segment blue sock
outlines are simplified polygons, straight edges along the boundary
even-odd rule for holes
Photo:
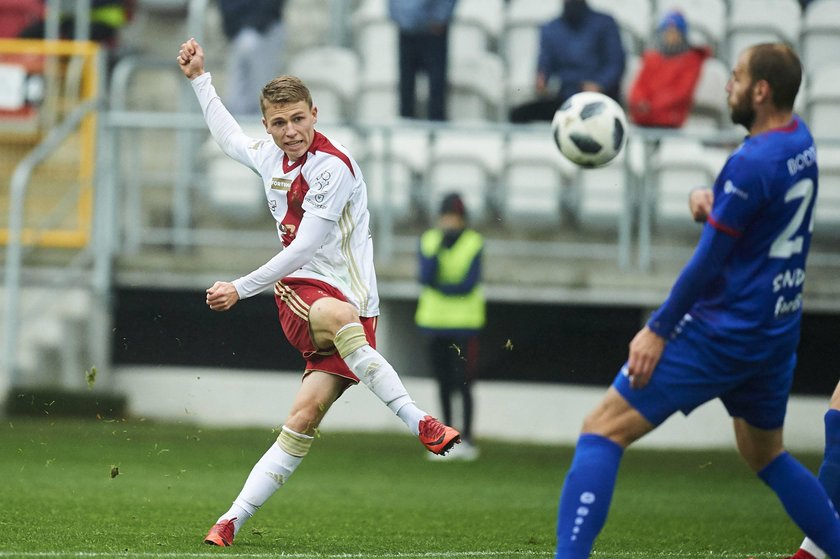
[[[776,493],[789,516],[806,535],[831,557],[840,557],[840,522],[822,485],[807,469],[785,451],[757,474]]]
[[[584,434],[579,438],[572,464],[567,474],[560,500],[557,525],[557,544],[556,559],[587,559],[595,539],[602,528],[606,520],[623,450],[621,446],[600,435]]]
[[[825,416],[825,449],[824,460],[819,471],[819,479],[836,509],[840,507],[840,411],[833,409],[829,409]]]

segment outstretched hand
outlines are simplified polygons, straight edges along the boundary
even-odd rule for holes
[[[181,44],[178,56],[176,59],[184,75],[191,80],[203,74],[205,59],[203,49],[193,37]]]

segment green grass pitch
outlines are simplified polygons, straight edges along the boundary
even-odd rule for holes
[[[205,532],[237,494],[251,467],[276,436],[268,429],[222,429],[139,421],[85,421],[46,417],[41,420],[6,418],[0,426],[0,511],[0,558],[145,557],[433,558],[552,558],[557,501],[572,449],[558,446],[518,445],[480,440],[482,455],[476,463],[426,461],[422,447],[409,434],[356,434],[323,432],[294,476],[241,531],[233,547],[222,549],[201,544]],[[802,537],[771,493],[741,462],[733,451],[657,451],[630,449],[625,456],[607,526],[597,542],[593,557],[627,559],[716,557],[774,559],[795,549]],[[797,455],[813,471],[819,466],[820,455]]]

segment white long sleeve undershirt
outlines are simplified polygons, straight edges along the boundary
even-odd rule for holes
[[[244,299],[262,291],[284,277],[296,271],[309,261],[322,244],[331,230],[335,226],[334,222],[307,212],[303,216],[294,241],[258,269],[245,276],[238,278],[232,282],[239,295],[240,299]]]

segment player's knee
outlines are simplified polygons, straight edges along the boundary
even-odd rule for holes
[[[295,409],[286,420],[285,425],[293,431],[307,435],[314,433],[323,417],[327,406],[324,406],[317,402],[312,403]]]
[[[602,404],[596,408],[585,417],[581,432],[603,436],[625,448],[643,436],[655,427],[633,408],[625,406],[619,408]]]

